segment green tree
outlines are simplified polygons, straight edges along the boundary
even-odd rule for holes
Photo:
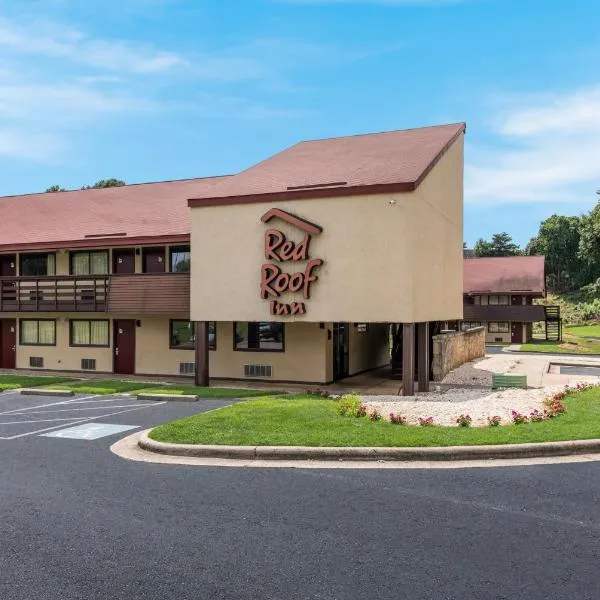
[[[585,265],[578,255],[580,243],[581,218],[576,216],[553,215],[541,223],[538,234],[531,239],[526,249],[526,255],[544,255],[548,289],[557,292],[571,291],[586,283],[588,275]]]
[[[90,186],[83,186],[82,189],[98,189],[114,187],[118,187],[126,185],[124,181],[114,178],[104,179],[98,181]]]
[[[49,187],[44,191],[47,193],[63,192],[67,190],[58,185],[53,185]]]
[[[478,257],[490,257],[513,256],[521,255],[522,253],[518,245],[513,242],[511,236],[505,232],[494,234],[489,242],[481,238],[476,241],[474,248],[474,254]]]
[[[588,213],[581,217],[580,222],[579,257],[586,266],[586,279],[585,283],[590,283],[600,277],[600,200],[593,209]]]

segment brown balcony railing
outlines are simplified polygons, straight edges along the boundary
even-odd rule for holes
[[[540,305],[475,305],[465,304],[463,307],[463,319],[469,321],[506,321],[531,322],[544,321],[546,317],[544,306]]]
[[[12,312],[29,311],[36,312],[47,311],[76,312],[88,312],[105,311],[107,307],[109,282],[109,276],[50,276],[41,278],[27,277],[0,277],[0,312]]]

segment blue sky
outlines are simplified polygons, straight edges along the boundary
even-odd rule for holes
[[[105,177],[119,177],[130,183],[223,174],[238,171],[300,140],[462,121],[468,122],[465,174],[465,239],[470,246],[479,237],[506,230],[522,245],[537,231],[539,221],[553,213],[579,214],[595,204],[600,162],[600,3],[589,0],[253,0],[0,0],[0,194],[36,192],[54,183],[73,189]]]

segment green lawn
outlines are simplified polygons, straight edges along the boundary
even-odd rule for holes
[[[48,385],[48,389],[69,389],[79,393],[106,395],[129,392],[184,394],[196,395],[207,398],[236,398],[264,396],[268,394],[280,394],[284,392],[267,392],[263,390],[243,389],[209,387],[211,388],[165,384],[150,384],[146,382],[139,382],[112,380],[83,380],[74,381],[61,385]]]
[[[600,340],[600,326],[594,325],[591,326],[565,327],[563,331],[563,342],[557,342],[542,340],[535,340],[530,343],[521,345],[520,351],[525,352],[549,352],[565,354],[600,354],[600,342],[592,341],[596,337]]]
[[[600,438],[600,389],[591,389],[569,396],[564,402],[567,407],[566,414],[548,421],[515,426],[509,425],[492,428],[425,427],[392,425],[388,422],[371,422],[366,418],[341,417],[336,413],[334,400],[309,398],[305,396],[286,399],[267,398],[254,400],[169,423],[153,429],[149,436],[156,441],[180,443],[228,445],[271,445],[404,447],[503,444],[578,439]]]
[[[149,386],[148,382],[137,382],[113,380],[87,380],[83,381],[79,380],[65,384],[46,386],[50,389],[66,389],[73,390],[77,393],[96,394],[104,395],[134,391],[138,390],[147,389]]]
[[[159,394],[163,393],[174,394],[196,395],[205,398],[240,398],[280,395],[286,392],[281,391],[270,391],[251,389],[221,388],[217,387],[202,387],[171,385],[167,385],[156,388],[151,388],[140,390],[142,393]]]
[[[72,379],[63,377],[39,376],[3,375],[0,378],[0,390],[5,390],[16,389],[26,387],[35,387],[50,384],[56,384],[62,382],[72,381]]]
[[[569,333],[575,336],[585,338],[595,338],[600,339],[600,323],[595,325],[575,326],[570,326],[564,327],[564,333]]]

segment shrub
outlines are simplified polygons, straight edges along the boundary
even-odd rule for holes
[[[535,409],[530,413],[529,417],[529,421],[532,422],[541,422],[547,419],[548,417],[547,411],[542,412],[536,409]]]
[[[365,405],[361,403],[358,408],[355,415],[352,416],[358,417],[362,417],[366,416],[367,412],[366,406]]]
[[[407,421],[406,417],[401,416],[394,413],[390,413],[389,416],[390,422],[393,424],[400,425],[404,425],[408,422]]]
[[[489,428],[490,427],[497,427],[500,425],[501,421],[501,417],[496,415],[497,416],[491,416],[487,418]]]
[[[336,406],[337,413],[343,416],[351,416],[353,417],[362,416],[358,414],[360,408],[362,404],[360,399],[357,395],[353,394],[348,394],[343,396],[337,401]]]
[[[472,422],[472,418],[468,414],[466,415],[462,414],[456,419],[456,423],[457,423],[459,427],[470,427],[470,426]]]
[[[434,424],[434,420],[432,416],[428,416],[430,417],[419,417],[418,422],[419,420],[419,425],[423,427],[431,426]]]
[[[306,391],[306,395],[319,397],[324,398],[331,398],[332,396],[328,391],[320,389],[316,388],[318,389],[314,389],[308,390]]]
[[[528,422],[528,417],[518,412],[519,411],[512,410],[511,413],[511,418],[513,423],[517,425],[524,424]]]
[[[383,418],[377,409],[372,409],[368,412],[369,420],[372,422],[380,421]]]

